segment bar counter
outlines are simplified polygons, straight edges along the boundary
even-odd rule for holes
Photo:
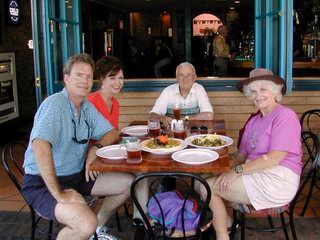
[[[304,68],[320,68],[320,62],[318,61],[316,62],[293,62],[293,67],[294,69],[299,68],[299,69]],[[230,63],[231,67],[238,68],[248,68],[253,69],[254,67],[254,61],[240,61],[236,60],[231,62]]]

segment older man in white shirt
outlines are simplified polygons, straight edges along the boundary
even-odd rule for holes
[[[197,76],[193,65],[187,62],[184,62],[179,65],[176,70],[176,77],[178,82],[165,88],[157,100],[153,108],[150,113],[150,118],[154,118],[158,119],[163,122],[165,126],[169,126],[172,119],[173,113],[174,105],[178,103],[181,108],[181,114],[187,116],[188,114],[190,120],[212,120],[214,115],[212,106],[210,102],[207,94],[203,86],[195,82]]]

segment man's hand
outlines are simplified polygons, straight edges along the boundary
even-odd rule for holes
[[[93,182],[96,179],[99,173],[98,171],[90,171],[89,168],[90,165],[96,158],[97,157],[96,154],[97,147],[94,146],[90,148],[87,155],[85,169],[85,177],[87,182],[88,182],[90,178]]]
[[[172,120],[172,118],[167,116],[162,116],[164,117],[161,117],[160,121],[163,123],[166,128],[169,128]]]
[[[67,204],[76,203],[87,204],[82,195],[77,192],[76,190],[72,189],[66,189],[64,190],[63,190],[59,197],[57,199],[58,202],[61,203]]]
[[[236,172],[235,172],[233,168],[232,170],[226,173],[221,174],[217,179],[214,186],[218,186],[221,192],[225,192],[227,189],[228,185],[232,183],[238,176]]]
[[[90,171],[89,168],[90,164],[96,159],[96,152],[98,148],[95,146],[94,146],[90,148],[87,154],[85,169],[85,175],[87,183],[89,180],[89,178],[94,181],[97,177],[99,173],[98,171]],[[119,140],[119,134],[117,130],[113,129],[105,134],[103,137],[98,140],[98,143],[103,144],[101,145],[105,146],[113,144]]]

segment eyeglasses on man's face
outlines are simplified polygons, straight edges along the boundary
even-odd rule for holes
[[[91,139],[89,138],[90,136],[90,128],[88,123],[85,119],[85,123],[86,125],[88,130],[87,134],[87,138],[86,139],[78,140],[77,136],[76,125],[75,121],[73,118],[72,121],[74,125],[74,137],[71,139],[75,142],[79,144],[84,144],[89,143],[87,142]]]
[[[83,80],[89,81],[93,81],[93,75],[91,74],[85,74],[78,72],[74,72],[73,74],[72,72],[73,77],[78,81]]]

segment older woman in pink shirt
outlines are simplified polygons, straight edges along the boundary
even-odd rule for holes
[[[215,229],[218,240],[229,239],[228,229],[232,224],[232,218],[228,215],[225,207],[224,200],[239,203],[251,205],[257,210],[283,206],[291,201],[294,197],[299,185],[302,163],[302,148],[300,139],[301,129],[298,118],[295,112],[279,103],[286,90],[286,84],[284,80],[278,76],[274,75],[270,70],[260,68],[252,70],[249,78],[238,83],[238,90],[245,94],[255,105],[259,109],[261,113],[253,117],[247,124],[241,141],[238,155],[230,162],[231,170],[216,177],[212,177],[207,180],[213,192],[210,204],[210,207],[213,212],[213,218],[212,223]]]

